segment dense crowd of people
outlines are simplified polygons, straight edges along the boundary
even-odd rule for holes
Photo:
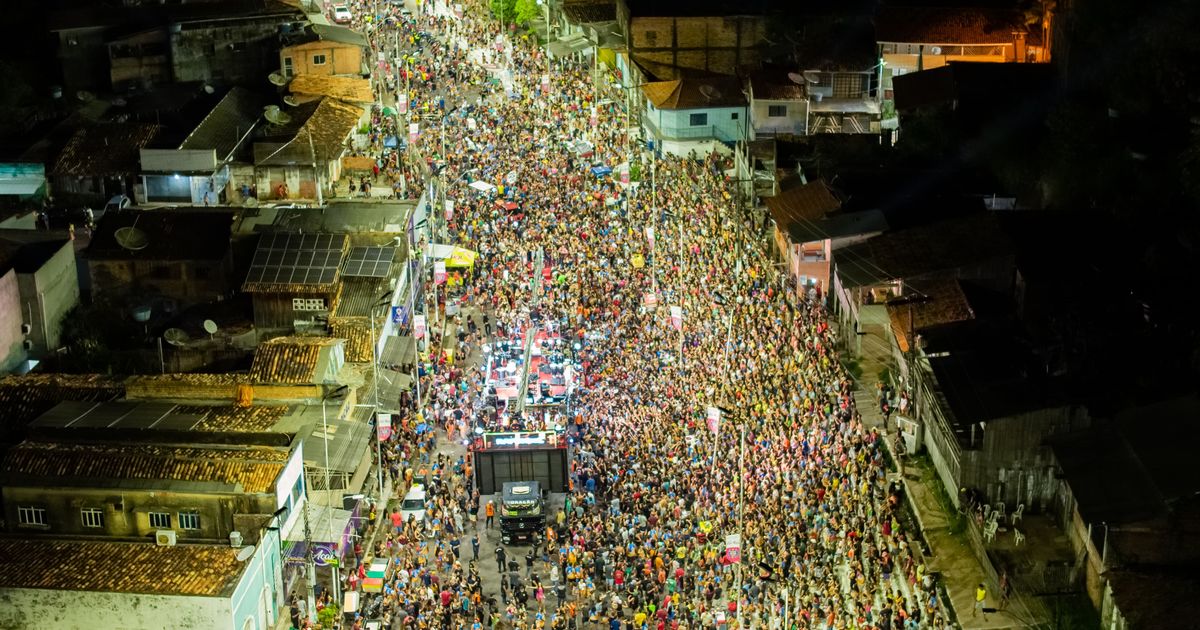
[[[737,209],[727,159],[718,154],[641,158],[640,184],[622,184],[619,165],[629,160],[622,90],[594,83],[589,61],[549,60],[532,39],[507,34],[481,1],[466,2],[462,18],[439,12],[427,1],[411,16],[384,2],[385,15],[369,16],[370,2],[357,7],[374,46],[383,51],[407,41],[397,68],[385,67],[388,89],[406,92],[409,107],[425,116],[417,145],[388,163],[382,142],[405,117],[386,117],[377,106],[371,148],[409,196],[419,194],[431,169],[455,206],[448,230],[454,242],[481,254],[463,287],[464,301],[491,317],[484,325],[463,317],[458,347],[473,353],[489,339],[549,325],[581,344],[582,385],[569,409],[550,419],[576,436],[566,505],[527,554],[500,547],[494,559],[504,578],[498,591],[485,592],[480,575],[480,539],[488,534],[495,508],[473,487],[470,462],[437,454],[439,431],[462,436],[480,421],[484,375],[461,357],[452,365],[435,352],[423,370],[423,408],[399,427],[384,460],[397,484],[431,478],[426,523],[406,522],[397,511],[373,553],[393,558],[396,569],[383,590],[383,609],[391,628],[712,628],[720,621],[752,628],[939,628],[948,626],[944,608],[899,517],[899,497],[888,481],[882,433],[863,425],[821,305],[810,295],[796,295],[757,240],[761,226]],[[485,63],[511,68],[511,80],[489,82]],[[727,534],[741,533],[740,562],[724,547]],[[705,416],[710,405],[725,409],[714,433]],[[535,260],[550,268],[549,282],[535,281]],[[681,331],[669,319],[671,305],[682,306]],[[493,184],[494,191],[481,194],[467,185],[475,180]],[[424,123],[445,118],[445,140]],[[596,165],[617,169],[605,176],[592,174]]]

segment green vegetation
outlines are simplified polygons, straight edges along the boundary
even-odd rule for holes
[[[536,0],[490,0],[491,11],[496,18],[506,24],[524,25],[537,16],[542,12]]]

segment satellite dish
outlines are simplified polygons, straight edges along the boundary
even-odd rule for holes
[[[284,125],[290,122],[291,118],[289,115],[281,111],[279,107],[275,105],[272,105],[264,108],[264,118],[274,125]]]
[[[289,95],[284,97],[283,101],[287,106],[292,107],[296,107],[299,103],[293,96]]]
[[[213,94],[215,90],[213,86],[209,84],[204,84],[202,88],[203,92],[207,94]]]
[[[173,346],[182,347],[190,340],[186,332],[177,328],[170,328],[165,331],[163,335],[164,340]]]
[[[243,200],[243,205],[246,207],[254,208],[258,206],[259,202],[257,198],[253,197],[250,197]]]
[[[118,97],[112,100],[111,104],[116,107],[124,107],[127,105],[127,101],[123,98]]]
[[[255,547],[251,545],[243,547],[239,550],[236,557],[238,561],[243,562],[250,558],[255,552]]]
[[[803,74],[792,72],[788,72],[787,76],[792,82],[801,85],[805,85],[805,78]]]
[[[91,92],[84,90],[77,92],[76,95],[77,99],[82,102],[87,103],[95,100],[95,95]]]
[[[114,233],[114,240],[123,248],[130,251],[139,251],[146,248],[150,242],[145,232],[137,228],[136,224],[140,216],[134,219],[134,225],[118,228]]]
[[[700,93],[710,102],[719,99],[721,96],[721,92],[711,85],[700,85],[699,89]]]
[[[939,46],[933,46],[930,50],[931,54],[936,55],[941,55],[942,53],[942,48]]]
[[[205,320],[202,325],[204,329],[210,336],[215,334],[219,329],[217,324],[212,320]]]
[[[288,83],[288,79],[278,72],[271,72],[268,77],[268,81],[273,85],[282,87]]]
[[[149,321],[152,312],[152,308],[147,305],[140,305],[131,310],[131,314],[134,320],[140,323],[144,323]]]

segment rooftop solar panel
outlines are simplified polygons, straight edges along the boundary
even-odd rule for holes
[[[337,269],[341,262],[343,247],[346,240],[345,235],[275,233],[263,235],[259,247],[254,256],[246,279],[246,283],[265,284],[330,284],[336,281]]]

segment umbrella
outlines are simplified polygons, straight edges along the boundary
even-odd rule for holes
[[[382,112],[384,116],[396,116],[396,110],[389,106],[383,108]]]
[[[422,434],[426,432],[431,431],[429,425],[425,423],[419,423],[416,428],[417,434]]]
[[[387,148],[396,148],[399,144],[397,136],[391,135],[384,138],[384,146]]]

